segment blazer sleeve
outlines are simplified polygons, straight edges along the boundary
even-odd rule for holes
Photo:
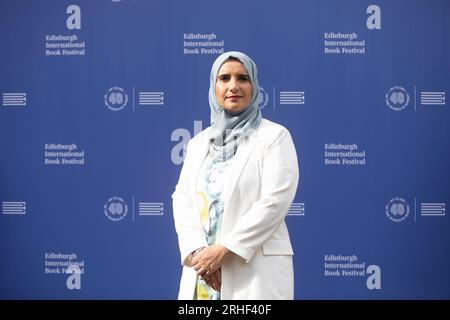
[[[186,266],[186,260],[192,252],[201,247],[207,246],[206,238],[200,222],[198,210],[195,204],[195,191],[194,189],[196,174],[193,169],[194,162],[193,155],[195,151],[190,149],[192,139],[188,144],[185,159],[183,164],[178,182],[172,195],[173,212],[175,227],[178,237],[179,246],[181,257],[181,264]]]
[[[220,243],[241,257],[247,262],[249,262],[257,249],[261,247],[275,232],[284,220],[288,210],[295,196],[297,188],[299,177],[298,163],[296,151],[289,130],[285,129],[269,143],[262,154],[263,160],[263,165],[261,181],[261,196],[250,208],[245,214],[241,216],[232,231],[225,236]]]

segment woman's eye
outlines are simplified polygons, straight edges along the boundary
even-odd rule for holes
[[[248,81],[250,79],[246,76],[242,76],[241,75],[240,80],[244,81]]]

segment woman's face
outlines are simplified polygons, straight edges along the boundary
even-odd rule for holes
[[[224,63],[219,70],[215,87],[217,100],[220,106],[224,109],[231,112],[236,113],[243,111],[250,103],[252,95],[252,84],[249,76],[242,63],[238,61],[231,60]]]

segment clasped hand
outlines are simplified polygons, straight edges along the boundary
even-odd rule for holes
[[[192,266],[196,272],[198,276],[205,280],[206,283],[215,290],[219,292],[221,285],[221,272],[220,268],[230,252],[227,248],[221,245],[212,245],[202,249],[195,254],[192,259]]]

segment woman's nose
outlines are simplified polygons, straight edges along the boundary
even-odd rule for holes
[[[237,83],[236,79],[231,78],[229,82],[229,90],[235,92],[237,89],[238,91],[238,81]]]

